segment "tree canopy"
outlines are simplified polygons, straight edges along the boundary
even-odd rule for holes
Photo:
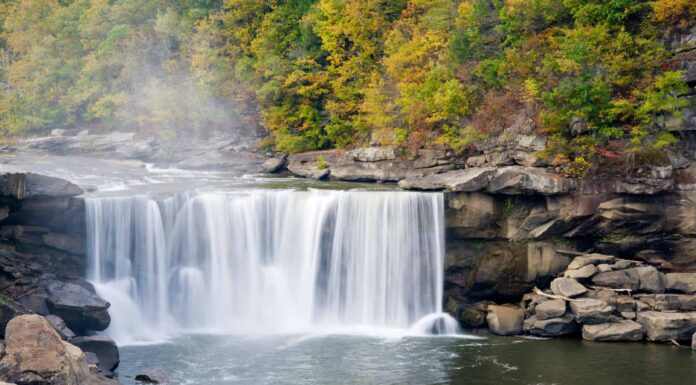
[[[665,29],[685,29],[696,23],[696,2],[683,0],[153,0],[1,0],[0,5],[0,127],[5,135],[40,132],[63,127],[126,128],[166,135],[205,135],[217,130],[266,129],[268,148],[289,153],[372,143],[410,147],[448,146],[460,152],[473,142],[514,127],[549,136],[548,157],[571,175],[585,175],[600,158],[616,154],[631,157],[649,157],[675,141],[665,123],[685,106],[679,96],[687,91],[679,76],[665,64],[671,55],[662,42]]]

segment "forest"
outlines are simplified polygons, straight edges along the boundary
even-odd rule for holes
[[[670,54],[664,43],[666,34],[691,27],[696,21],[696,2],[687,0],[172,0],[1,0],[0,9],[0,133],[6,137],[40,134],[55,128],[87,128],[95,131],[126,130],[168,137],[196,137],[237,130],[264,133],[263,149],[289,153],[372,144],[413,148],[448,147],[460,153],[474,142],[512,131],[541,133],[549,138],[545,155],[568,176],[584,176],[602,160],[656,160],[676,140],[667,127],[686,105],[687,86],[669,64]]]

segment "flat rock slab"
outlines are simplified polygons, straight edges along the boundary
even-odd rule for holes
[[[577,184],[576,180],[567,178],[551,172],[544,168],[517,166],[500,167],[488,186],[488,191],[492,193],[514,195],[528,195],[532,194],[551,195],[556,195],[569,193],[577,188]]]
[[[574,315],[569,312],[561,317],[544,320],[540,320],[535,316],[533,316],[524,321],[523,327],[524,331],[536,336],[545,337],[556,337],[573,333],[577,330],[577,324]]]
[[[566,297],[572,298],[587,293],[587,288],[575,280],[570,278],[555,278],[551,283],[551,289],[556,295],[560,295]]]
[[[615,257],[607,255],[599,254],[593,253],[595,254],[588,254],[576,257],[567,267],[568,270],[574,270],[579,269],[587,265],[612,264],[616,259]]]
[[[592,281],[595,285],[617,289],[626,289],[636,291],[640,288],[640,275],[636,269],[629,269],[625,270],[602,272],[597,274],[592,277]]]
[[[690,273],[669,273],[665,274],[666,282],[666,288],[670,290],[677,291],[689,294],[693,294],[696,293],[696,272],[692,272]]]
[[[691,340],[693,333],[696,332],[696,312],[680,313],[674,313],[651,311],[641,312],[637,315],[637,320],[646,330],[647,338],[652,341],[668,341],[673,340],[682,341]]]
[[[598,272],[597,268],[593,264],[589,264],[575,270],[568,270],[564,273],[564,277],[576,279],[586,279],[590,278]]]
[[[645,330],[643,326],[637,322],[628,320],[622,320],[614,322],[609,322],[592,325],[584,325],[582,331],[583,339],[593,341],[639,341],[643,339],[645,332]]]
[[[446,190],[458,192],[471,192],[483,190],[487,187],[489,182],[495,173],[495,168],[470,168],[466,169],[450,171],[439,174],[421,177],[407,178],[398,183],[399,187],[410,190],[437,191],[442,190]]]

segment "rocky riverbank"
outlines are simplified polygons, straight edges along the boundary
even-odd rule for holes
[[[120,362],[118,348],[111,339],[94,334],[107,328],[110,324],[109,303],[98,296],[93,286],[83,278],[86,267],[84,229],[84,201],[77,197],[83,193],[81,188],[62,179],[28,173],[0,174],[0,291],[0,376],[0,381],[18,384],[118,384],[110,378]]]

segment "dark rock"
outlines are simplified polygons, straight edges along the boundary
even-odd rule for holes
[[[60,318],[54,315],[48,315],[44,317],[51,325],[61,337],[61,338],[65,340],[69,340],[76,337],[75,333],[67,327],[64,321]]]
[[[41,315],[48,315],[49,313],[46,301],[48,297],[47,293],[41,289],[37,289],[33,291],[28,293],[17,299],[18,303],[35,313]]]
[[[557,337],[574,333],[577,329],[577,323],[575,322],[575,318],[572,313],[566,313],[563,317],[544,320],[540,320],[535,316],[531,317],[524,321],[524,331],[536,336],[545,337]]]
[[[170,381],[170,377],[167,372],[160,368],[154,368],[149,370],[145,373],[136,375],[135,380],[138,381],[151,384],[166,384]]]
[[[107,375],[110,375],[118,367],[120,360],[118,347],[112,339],[106,336],[100,335],[91,336],[77,337],[71,339],[70,343],[80,348],[82,351],[94,353],[98,359],[98,368]]]
[[[5,334],[6,328],[9,322],[14,318],[19,315],[25,314],[27,312],[19,306],[3,297],[0,297],[0,337],[3,337]]]
[[[63,319],[70,329],[80,332],[87,330],[91,330],[100,331],[105,329],[109,326],[110,318],[108,311],[110,304],[93,293],[81,286],[75,284],[56,281],[49,281],[46,285],[46,289],[49,295],[47,302],[50,313],[58,316]]]

